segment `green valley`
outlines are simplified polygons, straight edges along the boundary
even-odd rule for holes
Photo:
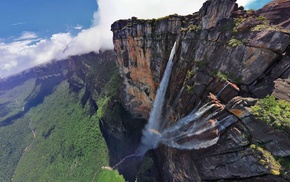
[[[72,75],[66,71],[67,64],[57,71],[63,74],[62,76],[54,73],[44,77],[39,77],[28,79],[21,83],[5,89],[0,90],[0,113],[1,117],[0,122],[0,143],[1,147],[0,154],[0,181],[99,181],[99,179],[115,179],[119,181],[124,181],[123,176],[119,175],[117,171],[112,170],[105,166],[109,166],[109,155],[108,148],[99,126],[99,122],[97,106],[92,106],[94,101],[88,98],[88,86],[82,86],[77,90],[73,88]],[[98,60],[78,57],[80,62],[74,62],[74,64],[86,64],[90,69],[89,78],[94,74],[102,74],[102,76],[93,81],[97,82],[99,87],[99,92],[94,95],[101,98],[102,95],[107,93],[106,88],[111,88],[108,84],[112,83],[116,78],[116,74],[111,75],[111,72],[103,73],[99,71],[105,66],[110,65],[113,72],[116,67],[113,61],[97,63]],[[79,75],[75,74],[73,76],[79,78]],[[54,65],[51,70],[55,71]],[[87,79],[86,76],[81,79]]]

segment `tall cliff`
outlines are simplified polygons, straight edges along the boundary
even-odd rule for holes
[[[73,56],[65,60],[51,62],[26,71],[18,75],[0,80],[0,163],[0,181],[103,181],[108,178],[123,181],[116,171],[105,170],[104,166],[110,166],[110,158],[114,163],[114,155],[112,151],[113,145],[106,146],[106,140],[109,145],[111,138],[118,138],[130,145],[126,137],[120,137],[116,131],[124,132],[119,121],[118,113],[122,113],[122,108],[117,98],[119,78],[116,65],[116,55],[112,50],[98,53],[93,53],[77,56]],[[113,112],[116,117],[111,117]]]
[[[177,42],[177,48],[163,112],[169,114],[170,118],[166,124],[168,127],[200,105],[212,100],[220,105],[222,111],[207,121],[211,122],[231,116],[231,125],[223,130],[211,129],[211,134],[198,137],[208,138],[219,134],[219,141],[214,145],[205,149],[191,150],[181,150],[162,145],[147,154],[141,171],[138,175],[139,180],[144,179],[159,181],[215,181],[222,180],[251,181],[255,180],[266,181],[279,181],[288,180],[290,147],[288,124],[290,120],[289,110],[290,94],[290,0],[277,0],[256,11],[251,10],[247,11],[237,5],[235,0],[207,0],[199,11],[187,16],[172,15],[158,19],[144,20],[135,17],[125,20],[119,20],[113,23],[111,27],[113,34],[114,47],[117,54],[119,73],[124,80],[121,94],[123,106],[131,113],[133,117],[148,120],[155,96],[174,42]]]

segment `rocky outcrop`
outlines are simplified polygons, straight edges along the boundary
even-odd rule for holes
[[[156,155],[155,163],[159,171],[157,179],[168,181],[246,180],[283,181],[287,176],[278,162],[290,155],[290,149],[289,134],[282,130],[274,128],[252,114],[251,108],[259,98],[263,98],[269,95],[273,95],[278,99],[289,101],[289,76],[290,70],[289,57],[290,35],[289,22],[290,2],[277,0],[257,11],[245,11],[232,0],[210,0],[204,3],[199,12],[186,16],[173,15],[159,19],[147,20],[140,20],[134,17],[127,20],[119,20],[112,24],[112,29],[114,36],[114,44],[118,60],[119,73],[124,78],[123,97],[123,104],[135,118],[148,119],[150,111],[172,47],[176,40],[177,48],[170,82],[166,97],[166,112],[170,112],[170,121],[168,125],[191,112],[200,103],[205,103],[211,94],[216,95],[220,103],[226,105],[225,109],[216,118],[220,119],[223,115],[235,117],[234,124],[220,133],[220,138],[217,144],[206,149],[184,151],[161,146],[152,152]]]
[[[289,7],[290,2],[286,0],[276,0],[269,3],[261,9],[257,11],[258,13],[259,14],[266,17],[268,21],[275,25],[279,25],[288,29],[289,29],[290,22],[289,19],[290,13],[287,8]]]
[[[125,86],[124,102],[128,110],[136,117],[148,118],[155,95],[156,90],[160,81],[160,73],[165,67],[172,46],[175,41],[180,28],[188,26],[190,21],[195,21],[196,15],[192,15],[184,17],[181,17],[177,15],[173,15],[155,20],[139,20],[133,17],[131,20],[120,20],[112,25],[112,30],[114,33],[114,43],[118,58],[119,73],[124,78]]]
[[[220,21],[220,20],[229,18],[231,16],[232,10],[233,12],[236,8],[236,5],[235,0],[227,1],[229,0],[223,0],[219,1],[206,1],[202,7],[199,12],[199,16],[201,21],[201,25],[202,29],[209,29],[217,26],[217,25]]]
[[[83,89],[84,93],[82,95],[81,102],[84,107],[86,103],[89,103],[91,110],[91,114],[95,113],[98,108],[96,102],[103,88],[108,81],[110,76],[116,71],[116,54],[112,50],[110,51],[101,52],[97,54],[92,52],[87,54],[77,56],[73,56],[65,60],[55,61],[50,62],[25,71],[17,75],[0,80],[0,93],[18,86],[30,79],[35,79],[35,87],[30,95],[25,99],[26,103],[22,110],[10,119],[8,118],[6,123],[11,120],[20,117],[25,113],[28,112],[31,107],[34,107],[43,102],[44,98],[52,93],[57,85],[66,79],[70,84],[70,91],[78,92]]]

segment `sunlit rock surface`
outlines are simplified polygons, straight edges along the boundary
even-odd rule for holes
[[[161,144],[157,149],[149,152],[154,161],[152,169],[157,170],[151,178],[166,181],[199,181],[216,180],[251,181],[255,180],[266,181],[283,181],[287,177],[281,169],[279,175],[272,165],[261,160],[267,161],[265,156],[267,152],[276,157],[286,157],[290,155],[290,149],[289,134],[282,130],[276,129],[257,119],[251,114],[251,108],[259,98],[263,98],[267,95],[273,95],[278,99],[289,100],[289,84],[290,66],[289,62],[290,46],[290,1],[275,1],[257,11],[245,11],[232,0],[210,0],[204,3],[199,12],[186,16],[171,15],[163,18],[150,20],[141,20],[135,17],[125,20],[119,20],[112,24],[113,39],[118,61],[119,72],[124,80],[122,91],[123,104],[134,117],[148,119],[152,108],[156,92],[164,73],[171,49],[175,41],[177,42],[176,54],[173,60],[174,64],[163,110],[163,114],[167,114],[168,121],[166,127],[174,126],[177,121],[191,113],[194,109],[209,102],[214,96],[218,103],[226,106],[220,113],[208,119],[209,125],[230,116],[234,121],[225,129],[221,130],[218,142],[210,147],[196,150],[174,149],[173,144],[169,147]],[[214,126],[211,134],[200,135],[198,140],[213,138]],[[263,147],[263,152],[258,152],[253,145],[257,145]],[[221,129],[227,120],[216,125]],[[138,176],[146,175],[146,171]]]

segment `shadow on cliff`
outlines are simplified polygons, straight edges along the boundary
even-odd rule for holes
[[[24,105],[24,109],[16,114],[13,115],[9,117],[0,123],[0,127],[4,127],[10,125],[14,123],[14,121],[24,116],[32,107],[36,107],[37,106],[43,102],[45,97],[53,93],[54,89],[64,80],[64,77],[60,76],[56,77],[53,77],[42,80],[38,79],[34,88],[30,95],[25,99],[26,104]]]
[[[29,70],[29,71],[18,74],[19,75],[12,76],[8,78],[1,80],[0,81],[0,91],[5,90],[9,90],[14,88],[22,84],[26,81],[32,78],[35,78],[36,75],[35,74],[32,70]]]
[[[123,107],[120,102],[111,103],[111,108],[119,108],[114,113],[116,119],[114,121],[110,121],[100,120],[100,128],[106,141],[109,151],[110,161],[110,166],[114,166],[127,156],[134,154],[140,143],[142,134],[142,130],[146,123],[146,119],[137,119],[132,117]],[[120,173],[124,176],[127,181],[135,181],[139,168],[142,162],[142,158],[133,157],[126,160],[116,167]],[[116,127],[116,122],[118,123]]]

